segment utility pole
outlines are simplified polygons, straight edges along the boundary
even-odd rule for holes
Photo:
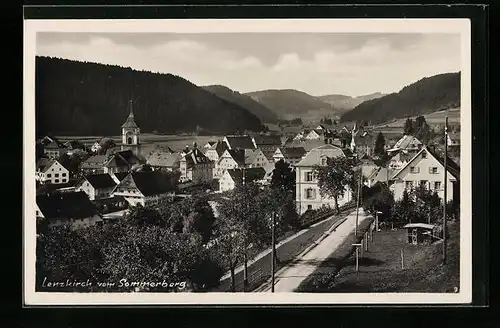
[[[272,242],[271,265],[272,277],[271,288],[271,292],[274,293],[275,279],[275,212],[273,212],[272,217]]]
[[[444,190],[443,205],[444,203],[443,210],[443,229],[442,227],[443,235],[443,264],[446,264],[447,250],[447,243],[446,230],[447,212],[446,206],[447,204],[447,157],[448,135],[448,118],[446,115],[445,120],[445,136],[444,149],[445,147],[444,154]]]

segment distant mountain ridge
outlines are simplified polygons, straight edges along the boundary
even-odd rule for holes
[[[346,111],[354,108],[363,102],[374,99],[387,95],[383,93],[377,92],[371,94],[360,96],[355,97],[344,95],[338,94],[326,95],[317,97],[323,101],[330,104],[336,108],[340,110]]]
[[[446,73],[423,78],[401,89],[399,92],[386,95],[382,97],[363,102],[351,110],[342,115],[341,121],[346,122],[364,120],[376,124],[389,121],[395,119],[427,114],[430,113],[447,109],[460,107],[460,72],[455,73]]]
[[[333,106],[323,101],[316,97],[301,91],[290,89],[271,89],[267,90],[264,90],[246,93],[244,94],[249,96],[258,102],[262,104],[277,114],[280,119],[291,119],[300,117],[304,120],[311,119],[318,119],[326,116],[330,117],[339,115],[339,111]]]
[[[129,113],[128,104],[130,99],[134,100],[134,112],[137,123],[143,132],[156,132],[168,134],[197,132],[204,134],[227,134],[245,130],[260,131],[263,127],[261,120],[245,108],[236,104],[220,98],[179,76],[141,71],[116,66],[37,56],[36,61],[36,127],[38,135],[50,134],[55,135],[116,135],[121,133],[121,126]]]
[[[278,120],[278,116],[271,110],[262,104],[256,101],[248,95],[242,94],[227,87],[222,85],[210,85],[206,86],[202,86],[202,88],[212,93],[221,98],[245,108],[255,115],[260,118],[262,122],[269,123],[276,123]]]

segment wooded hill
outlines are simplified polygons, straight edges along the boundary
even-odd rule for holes
[[[323,101],[335,107],[335,108],[344,112],[350,110],[354,108],[363,102],[374,99],[379,98],[385,95],[385,94],[379,92],[361,96],[353,97],[345,95],[338,94],[326,95],[317,97]]]
[[[129,113],[128,103],[132,98],[136,121],[142,132],[155,132],[168,134],[197,132],[201,134],[228,134],[246,130],[259,132],[262,128],[262,123],[259,118],[243,107],[220,98],[179,76],[141,71],[115,66],[46,57],[36,57],[36,123],[37,135],[117,135],[121,133],[121,126]]]
[[[212,93],[221,98],[245,108],[255,115],[260,118],[262,122],[269,123],[275,123],[278,121],[278,117],[275,113],[265,106],[246,95],[233,90],[225,86],[219,85],[210,85],[208,86],[203,86],[203,90],[204,89]]]
[[[343,114],[341,118],[341,122],[361,121],[359,120],[369,121],[373,124],[385,122],[394,119],[422,115],[446,109],[460,107],[460,72],[456,73],[446,73],[424,78],[401,89],[398,93],[394,93],[375,99],[363,102],[350,111]]]
[[[271,110],[275,113],[282,119],[291,119],[299,117],[303,118],[321,118],[326,116],[331,117],[339,114],[339,112],[331,105],[321,100],[316,97],[303,92],[291,89],[285,89],[281,90],[266,90],[247,93],[246,94]]]

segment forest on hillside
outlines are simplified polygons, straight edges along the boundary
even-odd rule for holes
[[[204,89],[214,94],[219,97],[228,101],[239,105],[244,108],[245,108],[258,117],[265,123],[275,123],[278,121],[278,117],[275,113],[265,106],[246,95],[233,90],[225,86],[219,85],[211,85],[207,86],[203,86]]]
[[[178,76],[134,70],[117,66],[75,61],[48,57],[36,57],[36,123],[37,135],[117,135],[121,133],[120,128],[129,113],[129,101],[133,99],[133,107],[136,120],[142,132],[148,132],[170,134],[178,133],[219,134],[236,133],[240,131],[259,131],[264,127],[258,117],[239,105],[226,101]]]
[[[371,121],[372,124],[382,123],[394,119],[421,115],[446,109],[460,107],[460,72],[456,73],[446,73],[424,78],[412,84],[406,86],[397,93],[387,95],[380,98],[365,101],[341,116],[341,121],[346,122],[362,120]]]
[[[303,92],[291,89],[285,89],[283,90],[266,90],[247,93],[246,94],[271,110],[275,113],[282,119],[291,119],[305,115],[312,111],[326,111],[331,115],[337,114],[337,112],[333,106],[321,100],[316,97]]]

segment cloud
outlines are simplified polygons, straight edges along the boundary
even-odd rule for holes
[[[135,69],[179,75],[198,85],[221,84],[241,92],[248,92],[257,90],[294,88],[315,95],[341,93],[353,96],[375,92],[396,92],[406,85],[426,76],[460,70],[460,40],[458,35],[448,35],[350,34],[220,34],[195,34],[191,35],[157,34],[137,34],[129,35],[115,34],[51,33],[46,35],[42,33],[37,40],[37,54],[47,56],[117,65]]]

